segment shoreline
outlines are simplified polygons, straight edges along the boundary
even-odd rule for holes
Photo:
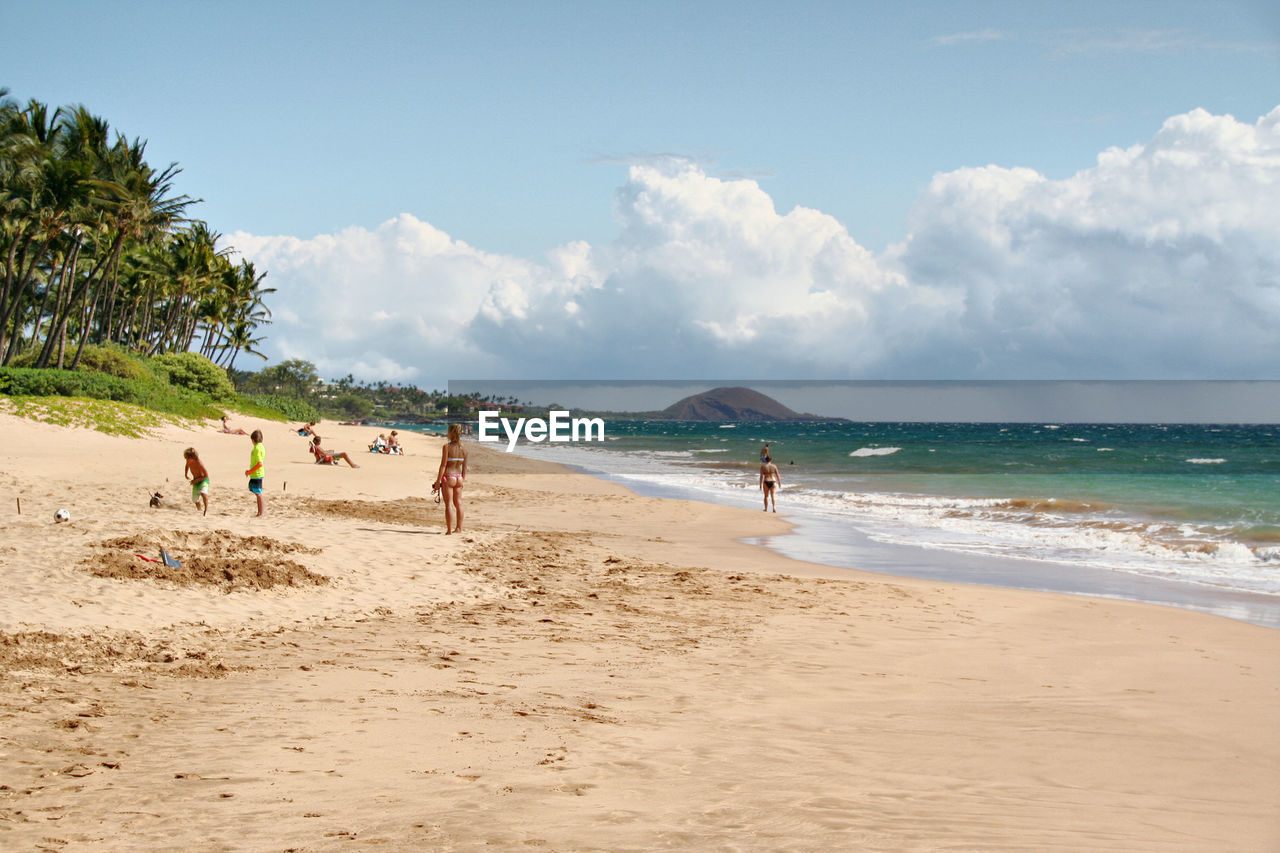
[[[360,470],[314,465],[283,425],[267,423],[268,517],[256,520],[239,477],[248,456],[248,439],[167,427],[150,440],[120,439],[1,417],[0,489],[24,495],[24,516],[0,515],[0,571],[24,601],[0,603],[1,847],[67,849],[337,849],[356,842],[398,849],[540,846],[557,850],[725,849],[851,849],[1272,850],[1280,839],[1280,733],[1280,634],[1246,623],[1153,605],[878,575],[791,560],[741,539],[786,533],[788,522],[733,507],[640,496],[614,483],[553,465],[472,450],[463,536],[444,536],[440,508],[428,498],[441,440],[409,434],[404,458],[356,453],[371,436],[364,428],[321,425],[326,447],[353,452]],[[306,546],[283,556],[331,579],[323,586],[199,591],[140,578],[96,578],[77,566],[111,537],[159,532],[207,546],[221,529],[239,544],[234,567],[280,543]],[[199,517],[180,490],[181,448],[196,444],[214,477],[210,518]],[[175,505],[151,511],[144,497],[167,477]],[[70,507],[72,522],[53,525],[53,508]],[[89,614],[111,628],[85,634]]]
[[[746,537],[752,544],[769,549],[786,558],[897,578],[910,578],[1137,602],[1220,616],[1272,629],[1280,629],[1280,597],[1137,573],[1032,558],[981,554],[909,544],[877,541],[855,525],[816,512],[784,506],[781,513],[793,526],[785,535],[766,535]],[[745,503],[732,501],[731,496],[689,486],[665,484],[570,463],[557,462],[537,456],[524,457],[560,465],[584,475],[603,478],[651,498],[701,501],[721,506],[746,509]]]

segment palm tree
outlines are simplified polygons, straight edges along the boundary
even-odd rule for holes
[[[228,339],[231,354],[229,362],[226,366],[229,371],[234,369],[235,361],[240,352],[261,358],[265,361],[268,357],[255,348],[265,339],[261,337],[252,337],[253,325],[243,321],[236,321],[232,326]]]
[[[152,353],[190,348],[202,332],[201,349],[212,358],[232,364],[240,351],[259,356],[257,330],[271,320],[264,298],[274,292],[250,263],[233,264],[227,257],[230,249],[218,247],[219,236],[204,223],[187,218],[187,209],[198,200],[175,192],[176,163],[157,171],[145,161],[146,141],[112,133],[108,123],[82,106],[52,109],[34,99],[21,106],[0,87],[0,363],[7,363],[23,348],[39,349],[36,366],[62,365],[66,343],[75,344],[74,367],[87,343],[116,342]]]
[[[149,234],[164,233],[176,225],[188,221],[184,218],[187,207],[199,201],[184,195],[172,196],[172,182],[180,170],[175,162],[157,173],[143,159],[147,142],[137,139],[131,142],[124,137],[119,137],[102,162],[101,184],[107,198],[107,225],[113,232],[110,287],[105,300],[103,339],[113,341],[119,262],[122,248],[126,240],[141,241]]]
[[[9,167],[4,171],[7,179],[0,193],[5,215],[5,234],[9,242],[3,294],[0,298],[0,350],[5,363],[12,359],[21,340],[21,328],[32,319],[26,313],[41,287],[36,274],[45,271],[41,304],[46,304],[54,254],[62,259],[59,281],[65,287],[68,268],[79,257],[72,244],[77,243],[81,227],[92,218],[91,206],[93,193],[90,162],[64,155],[61,110],[50,114],[44,105],[32,100],[23,113],[11,115],[5,133]]]
[[[253,333],[259,326],[271,323],[271,312],[265,303],[265,296],[275,292],[275,288],[264,287],[262,283],[266,276],[266,272],[258,273],[252,262],[242,261],[237,270],[236,284],[232,302],[232,331],[227,342],[230,354],[229,367],[233,366],[237,355],[241,352],[267,359],[264,355],[253,348],[265,338],[253,338]]]

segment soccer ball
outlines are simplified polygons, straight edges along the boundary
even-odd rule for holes
[[[64,508],[60,508],[55,512],[54,517],[55,522],[60,523],[70,521],[70,512]]]

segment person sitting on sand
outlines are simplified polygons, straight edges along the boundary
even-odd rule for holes
[[[192,499],[196,506],[202,508],[203,514],[207,516],[210,481],[208,472],[194,448],[188,447],[184,452],[186,463],[183,476],[192,483]],[[158,493],[153,498],[152,506],[159,506]]]
[[[311,451],[315,457],[318,464],[336,464],[338,459],[345,461],[350,467],[355,468],[361,467],[354,463],[346,452],[338,452],[336,453],[324,450],[321,445],[321,436],[314,435],[311,445]]]
[[[392,454],[403,455],[403,448],[398,439],[398,434],[396,430],[392,430],[389,434],[387,441],[387,452]]]
[[[226,434],[243,435],[250,435],[241,428],[232,429],[229,427],[227,415],[223,415],[221,419],[221,432]]]
[[[387,447],[387,440],[385,435],[379,434],[377,438],[369,445],[370,452],[379,453],[384,453],[388,452]]]
[[[759,483],[764,495],[764,511],[769,511],[771,497],[773,501],[773,512],[776,512],[776,491],[781,484],[780,471],[773,462],[771,456],[765,455],[763,463],[760,467]]]
[[[462,528],[463,513],[461,503],[461,496],[466,474],[467,460],[467,453],[461,442],[462,428],[459,423],[451,423],[448,429],[448,442],[443,446],[441,461],[436,480],[432,487],[441,489],[445,510],[446,534],[460,532]]]
[[[312,421],[297,430],[297,435],[305,437],[314,435],[313,429],[316,425],[316,422]]]

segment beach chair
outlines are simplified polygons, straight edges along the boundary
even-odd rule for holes
[[[315,458],[315,464],[327,464],[332,465],[336,463],[332,454],[323,451],[312,443],[310,450]]]

